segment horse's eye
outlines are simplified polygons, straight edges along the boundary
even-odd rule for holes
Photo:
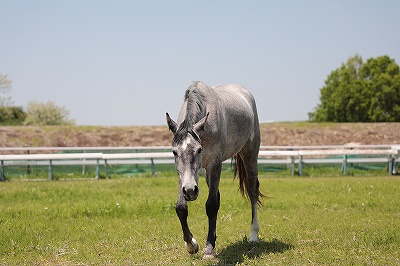
[[[175,150],[171,152],[174,154],[172,155],[177,156],[177,152]]]
[[[197,154],[201,154],[202,150],[202,148],[200,148],[197,150]]]

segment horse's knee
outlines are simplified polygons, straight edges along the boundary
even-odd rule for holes
[[[258,204],[262,205],[262,201],[261,201],[264,196],[260,191],[260,184],[258,178],[255,178],[251,183],[251,185],[249,181],[248,194],[249,198],[252,205],[256,205]]]
[[[219,204],[218,204],[215,202],[206,202],[206,212],[208,217],[211,217],[216,216],[217,212],[218,214],[219,208]]]
[[[209,198],[206,203],[206,212],[208,216],[212,216],[217,214],[220,206],[220,197],[219,190],[215,199],[214,197],[214,199],[209,197]]]
[[[188,216],[188,207],[187,205],[177,204],[176,203],[175,211],[176,209],[177,216],[181,219],[186,219]]]

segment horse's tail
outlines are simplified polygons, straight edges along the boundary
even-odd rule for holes
[[[234,177],[236,178],[237,174],[239,177],[239,189],[241,193],[244,198],[250,199],[250,196],[248,192],[249,183],[249,179],[246,171],[244,165],[244,163],[241,157],[237,154],[233,157],[234,161]],[[258,179],[254,181],[256,182],[257,203],[260,205],[262,204],[261,199],[261,198],[265,197],[260,191],[259,187],[259,183]]]

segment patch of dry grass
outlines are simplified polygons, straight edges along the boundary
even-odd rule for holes
[[[122,127],[112,126],[48,126],[44,127],[26,126],[4,126],[0,128],[0,147],[62,147],[135,146],[169,146],[171,142],[172,136],[167,126],[126,126]],[[400,144],[400,123],[322,123],[322,124],[303,122],[286,122],[284,123],[277,123],[261,124],[261,145],[297,145],[301,146],[312,145],[343,145],[349,143],[374,144]]]

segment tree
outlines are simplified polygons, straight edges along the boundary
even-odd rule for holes
[[[57,106],[52,102],[50,101],[46,103],[40,103],[33,101],[28,103],[27,110],[27,115],[23,125],[71,125],[75,124],[74,120],[69,120],[69,111],[62,107]]]
[[[8,79],[7,75],[0,73],[0,125],[21,125],[25,119],[26,115],[22,107],[18,107],[12,106],[13,102],[11,97],[9,94],[11,93],[12,81]]]
[[[0,107],[6,107],[12,105],[12,103],[11,96],[7,95],[11,92],[11,87],[12,81],[7,78],[7,75],[0,73]]]
[[[321,103],[316,107],[314,112],[309,113],[310,120],[314,122],[400,122],[400,74],[399,67],[394,60],[385,55],[380,57],[368,59],[365,64],[359,54],[349,58],[346,63],[339,68],[332,71],[325,82],[325,86],[320,89],[320,99]]]

